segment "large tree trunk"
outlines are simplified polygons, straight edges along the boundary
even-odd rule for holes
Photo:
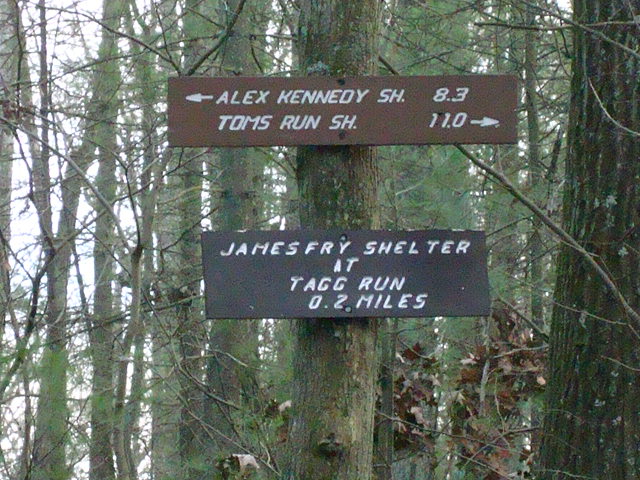
[[[575,36],[564,218],[565,227],[605,268],[632,308],[640,309],[640,233],[639,229],[640,179],[640,143],[637,136],[640,131],[640,85],[638,81],[640,37],[634,17],[640,10],[639,0],[575,0],[575,22],[592,26],[587,30],[576,27]],[[559,266],[550,342],[550,373],[541,463],[541,479],[587,478],[592,479],[630,480],[640,478],[640,410],[637,405],[640,394],[640,327],[625,312],[616,298],[581,256],[568,246],[563,246],[559,255]],[[620,45],[636,52],[625,51]]]
[[[378,321],[362,318],[353,320],[327,319],[298,320],[295,324],[293,415],[290,432],[289,465],[285,475],[286,479],[343,480],[369,480],[372,474],[373,423],[378,365],[376,352]],[[303,228],[369,229],[379,227],[378,189],[379,177],[373,149],[368,147],[306,147],[298,149],[297,166],[301,221]],[[376,0],[361,0],[345,2],[341,0],[307,1],[302,1],[299,31],[300,64],[303,74],[346,75],[364,75],[373,73],[377,58],[377,37],[380,20],[380,2]]]

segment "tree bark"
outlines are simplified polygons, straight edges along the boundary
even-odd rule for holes
[[[114,452],[120,476],[130,478],[131,467],[126,460],[127,456],[123,450],[123,429],[121,424],[115,425],[114,396],[114,353],[113,348],[114,338],[112,319],[114,312],[113,283],[114,273],[114,250],[115,236],[113,218],[103,210],[96,220],[95,231],[96,240],[93,251],[94,261],[94,307],[90,335],[93,370],[91,404],[90,478],[94,480],[115,479]],[[118,161],[118,149],[115,122],[119,109],[117,93],[121,80],[117,58],[118,51],[117,36],[111,32],[117,30],[121,21],[124,5],[121,0],[112,1],[104,0],[101,20],[113,31],[102,29],[96,69],[93,74],[92,98],[89,106],[85,148],[81,153],[84,163],[93,158],[93,151],[97,147],[99,170],[96,177],[96,189],[109,204],[114,205],[116,194],[116,168]],[[121,408],[120,404],[116,402],[116,408]]]
[[[373,423],[377,374],[377,344],[378,322],[372,319],[361,318],[352,320],[330,319],[296,320],[294,328],[295,343],[294,351],[293,411],[289,442],[289,465],[284,475],[287,480],[368,480],[372,477],[373,451]],[[300,214],[302,228],[337,229],[367,229],[380,227],[378,199],[379,176],[373,147],[299,147],[297,157],[297,178],[300,195]],[[381,4],[376,0],[361,0],[346,2],[339,0],[307,1],[302,1],[298,40],[300,67],[303,74],[340,76],[373,74],[375,68]]]
[[[639,12],[640,2],[622,0],[575,0],[574,5],[574,21],[582,25],[599,25],[596,32],[575,28],[573,68],[564,214],[565,229],[605,268],[631,307],[638,311],[640,304],[639,212],[640,196],[640,143],[637,136],[640,131],[640,85],[637,80],[640,63],[637,58],[605,38],[612,40],[637,52],[640,47],[640,37],[633,17]],[[591,478],[595,479],[630,480],[640,477],[640,412],[638,408],[640,355],[638,326],[581,256],[565,244],[559,254],[556,292],[550,339],[550,367],[540,473],[540,479]]]
[[[20,32],[19,11],[17,3],[2,1],[0,5],[0,344],[3,345],[5,326],[9,313],[11,298],[9,251],[9,243],[11,236],[11,209],[12,175],[14,155],[13,143],[14,139],[11,122],[17,120],[18,96],[18,72]],[[2,347],[0,347],[0,354],[4,354]]]
[[[180,355],[179,359],[180,405],[179,442],[178,446],[183,470],[182,476],[187,480],[198,480],[208,468],[203,453],[202,437],[203,427],[202,411],[203,401],[201,387],[203,376],[204,320],[200,303],[194,300],[200,293],[199,277],[200,273],[194,266],[200,263],[200,223],[202,216],[203,157],[193,150],[187,150],[181,169],[178,173],[181,192],[177,207],[179,212],[177,254],[175,259],[177,287],[175,291],[176,307],[177,337]],[[202,16],[206,14],[205,7],[211,3],[197,0],[187,0],[185,4],[187,12],[184,18],[184,35],[187,40],[184,53],[184,68],[188,68],[198,58],[203,47],[201,38],[207,34],[207,26]]]
[[[255,384],[254,371],[247,368],[247,364],[253,367],[257,365],[258,327],[256,320],[213,320],[210,331],[209,356],[207,364],[207,385],[215,395],[239,406],[244,402],[247,406],[255,397],[252,393]],[[216,226],[222,231],[233,231],[256,228],[260,217],[259,199],[262,192],[263,177],[255,149],[222,149],[218,149],[220,173],[219,184],[221,189]],[[226,1],[224,16],[226,25],[236,22],[232,34],[223,47],[221,68],[230,75],[252,75],[257,72],[251,57],[250,33],[251,25],[248,9],[241,12],[237,19],[230,17],[238,10],[239,0]],[[229,406],[208,397],[206,401],[207,409],[205,416],[218,433],[214,435],[215,444],[211,450],[212,459],[225,457],[238,451],[234,444],[239,441],[233,423]]]
[[[65,447],[68,440],[67,419],[68,415],[67,398],[67,382],[68,356],[66,346],[66,291],[68,278],[70,249],[68,238],[59,243],[54,234],[51,195],[52,184],[49,167],[51,154],[49,145],[51,98],[47,45],[47,14],[44,0],[40,0],[38,7],[40,20],[39,81],[40,98],[39,115],[41,123],[38,139],[40,143],[38,154],[33,159],[33,189],[32,196],[37,212],[46,265],[47,287],[47,307],[45,313],[46,341],[40,365],[40,392],[35,427],[31,477],[35,480],[66,480],[70,473],[67,467]]]
[[[540,187],[543,181],[540,145],[541,139],[537,95],[537,67],[538,33],[534,30],[526,30],[525,35],[525,57],[524,61],[525,87],[525,98],[528,138],[529,185],[532,191]],[[542,298],[542,293],[544,278],[543,262],[544,248],[541,237],[542,222],[534,215],[531,221],[531,234],[529,238],[529,264],[531,317],[537,325],[544,326],[544,314]],[[533,3],[525,5],[525,23],[534,27],[536,20],[536,12],[537,6]]]

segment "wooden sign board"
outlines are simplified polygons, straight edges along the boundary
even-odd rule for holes
[[[490,304],[484,233],[479,231],[454,231],[440,230],[395,232],[389,231],[324,231],[300,230],[294,231],[207,232],[202,235],[206,311],[208,318],[302,318],[381,317],[484,316],[489,314]]]
[[[517,142],[517,77],[510,75],[463,75],[449,76],[305,77],[301,78],[281,77],[181,77],[169,79],[168,98],[168,138],[170,147],[196,147],[217,146],[221,147],[323,145],[474,144],[501,144]]]

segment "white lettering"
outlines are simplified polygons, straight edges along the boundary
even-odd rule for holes
[[[299,282],[303,281],[304,279],[303,277],[299,276],[294,276],[290,278],[290,280],[292,283],[290,290],[290,291],[294,291]]]
[[[458,244],[457,248],[455,253],[457,254],[462,253],[467,254],[467,249],[471,246],[471,242],[467,240],[461,240]]]
[[[334,243],[329,241],[325,242],[324,241],[320,249],[320,255],[329,254],[331,254],[332,248],[333,250]]]
[[[374,290],[379,291],[383,291],[386,289],[389,282],[389,277],[377,277],[374,283]]]
[[[222,103],[227,104],[229,103],[229,95],[228,91],[224,91],[219,97],[216,102],[218,105]]]
[[[378,254],[387,254],[391,252],[393,246],[393,242],[381,242],[379,247],[378,250]]]
[[[260,118],[258,126],[253,129],[260,131],[269,129],[271,120],[274,117],[271,115],[266,115],[259,117]]]
[[[281,91],[279,96],[277,100],[277,104],[285,103],[289,103],[289,99],[294,91],[290,90],[284,90],[282,91]]]
[[[338,277],[334,283],[333,287],[333,291],[342,291],[344,288],[347,281],[347,277]]]
[[[241,103],[239,99],[238,100],[239,93],[237,90],[233,92],[232,97],[230,103],[233,105],[240,105]]]
[[[271,248],[270,253],[272,255],[280,255],[280,248],[284,246],[286,244],[285,243],[281,241],[277,241],[275,242],[274,242]]]
[[[357,119],[357,115],[335,115],[331,121],[331,125],[329,126],[329,130],[340,130],[351,129],[349,130],[357,129],[356,123]]]
[[[404,102],[404,96],[405,90],[403,89],[399,90],[395,89],[381,89],[379,100],[378,98],[377,103],[400,103]]]
[[[374,298],[374,294],[368,294],[366,295],[361,295],[357,302],[356,306],[356,310],[357,309],[361,308],[362,304],[365,303],[365,308],[369,309]]]
[[[414,255],[419,254],[415,241],[410,242],[402,240],[397,242],[389,241],[371,241],[366,243],[363,253],[365,255],[384,254],[388,254],[392,253],[397,255],[404,254],[409,254]]]
[[[315,241],[309,241],[305,249],[305,255],[307,255],[314,250],[319,246],[319,242]]]
[[[299,104],[300,102],[300,97],[301,99],[303,92],[304,94],[304,90],[294,90],[292,94],[290,99],[290,103],[295,104]]]
[[[357,257],[351,257],[347,259],[347,267],[346,271],[349,272],[351,271],[353,265],[359,261],[359,258]]]
[[[233,250],[235,246],[235,242],[232,242],[226,252],[223,250],[220,251],[220,256],[230,256],[233,252]]]
[[[228,97],[228,92],[224,92],[225,98],[221,96],[216,103],[218,104],[223,103],[227,104],[230,103],[236,105],[242,104],[243,105],[266,104],[268,95],[270,94],[270,91],[259,90],[248,90],[243,95],[242,99],[239,99],[239,92],[237,91],[234,92],[230,101]]]
[[[362,278],[358,287],[358,290],[369,290],[370,287],[374,277],[366,276]]]
[[[329,288],[331,284],[331,277],[322,277],[318,283],[317,288],[318,291],[327,291]]]
[[[377,242],[375,241],[370,241],[365,244],[365,249],[363,253],[365,255],[371,255],[375,253],[375,248],[377,244]]]
[[[403,287],[406,280],[406,278],[404,277],[394,277],[391,281],[389,288],[389,290],[392,290],[401,291]]]
[[[413,294],[403,294],[398,304],[399,309],[404,309],[408,308],[408,302],[413,296]]]
[[[342,271],[342,264],[341,259],[337,259],[335,264],[333,272],[336,273],[338,273]]]
[[[259,91],[259,97],[256,99],[255,104],[266,104],[267,102],[267,98],[270,93],[270,91],[266,90],[268,91]]]
[[[229,128],[232,131],[239,131],[244,130],[246,126],[246,122],[244,121],[248,118],[246,117],[241,115],[237,115],[232,117]]]
[[[290,243],[287,248],[285,255],[290,256],[297,254],[299,245],[300,245],[300,242],[296,241]]]
[[[280,130],[293,130],[298,131],[303,130],[316,129],[319,127],[322,116],[304,115],[285,115],[282,120],[280,126]]]
[[[271,120],[274,116],[270,115],[254,116],[256,117],[241,115],[219,115],[219,121],[218,130],[223,130],[227,129],[233,131],[243,131],[249,129],[256,131],[257,130],[265,130],[269,128]]]
[[[234,117],[231,115],[219,115],[220,123],[218,127],[218,130],[224,130],[225,127],[228,120],[232,119]]]
[[[428,294],[424,293],[426,294],[421,294],[416,297],[416,303],[413,308],[417,310],[424,308],[424,307],[426,303],[426,299],[428,298]]]
[[[374,308],[377,309],[379,308],[381,303],[382,303],[383,297],[382,295],[378,295],[375,303]]]
[[[451,248],[454,244],[455,242],[450,240],[449,241],[445,241],[442,246],[441,251],[442,254],[450,254],[451,252]]]
[[[339,246],[340,250],[340,254],[344,254],[345,250],[350,246],[352,242],[351,241],[348,241],[344,242],[340,242]]]
[[[322,295],[313,295],[311,299],[309,305],[309,309],[313,310],[317,309],[320,305],[322,301]]]
[[[369,89],[363,90],[357,89],[357,96],[356,103],[361,103],[364,98],[370,91]]]
[[[383,307],[385,309],[389,309],[393,308],[393,304],[391,302],[391,296],[389,295],[387,295],[384,302]]]
[[[407,244],[407,242],[405,241],[400,241],[398,242],[397,242],[393,250],[393,253],[396,254],[401,254],[404,252],[404,248]]]
[[[439,240],[430,240],[426,242],[429,246],[428,254],[432,254],[434,249],[440,242]]]
[[[264,256],[267,252],[269,248],[269,244],[268,242],[264,244],[260,243],[255,243],[250,254],[255,256],[257,251],[261,251]]]
[[[316,291],[317,286],[317,282],[314,276],[307,281],[307,282],[303,288],[303,292],[310,291]]]
[[[356,93],[354,90],[344,90],[340,96],[339,101],[340,104],[347,104],[351,103]]]
[[[254,103],[254,97],[257,95],[258,91],[256,90],[248,90],[247,93],[246,91],[242,100],[242,104],[246,105],[250,105]]]
[[[339,294],[338,297],[337,301],[334,304],[334,309],[343,309],[344,304],[347,300],[348,299],[348,295],[344,294]]]
[[[343,89],[321,90],[307,90],[300,89],[296,90],[282,90],[279,94],[277,101],[278,104],[342,104],[361,103],[371,90],[367,89]],[[254,102],[258,103],[261,98]]]

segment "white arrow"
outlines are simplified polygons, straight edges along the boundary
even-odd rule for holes
[[[501,121],[488,117],[485,116],[483,119],[479,120],[471,120],[470,123],[476,125],[483,127],[495,126],[499,126],[500,122]]]
[[[186,100],[188,101],[200,103],[204,100],[211,100],[215,97],[212,95],[204,95],[200,93],[190,95],[186,96]]]

